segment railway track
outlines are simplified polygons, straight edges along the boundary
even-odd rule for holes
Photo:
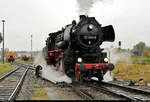
[[[109,96],[110,96],[110,98],[105,100],[112,100],[112,99],[119,100],[128,100],[134,102],[145,102],[150,101],[150,92],[148,91],[146,91],[139,89],[129,87],[116,84],[109,83],[105,82],[100,83],[102,84],[95,82],[97,83],[93,82],[95,83],[91,82],[93,83],[85,83],[81,85],[85,87],[77,87],[70,84],[70,85],[75,91],[76,92],[85,99],[88,100],[104,100],[106,99],[104,98],[100,98],[99,99],[100,94],[105,94]],[[92,93],[93,91],[92,90],[94,90],[94,92],[96,92],[97,90],[98,93]],[[99,94],[99,95],[95,95],[98,94]],[[91,91],[92,91],[91,93],[90,91]],[[114,98],[111,98],[112,97]]]
[[[85,88],[77,87],[76,86],[76,85],[64,83],[56,83],[50,82],[56,85],[64,86],[68,86],[77,94],[81,97],[83,98],[81,99],[90,100],[95,100],[95,96],[91,93],[90,93],[86,90],[85,90],[86,88],[87,86],[91,88],[90,90],[89,88],[89,92],[91,90],[96,90],[100,92],[98,93],[110,94],[114,97],[118,97],[116,98],[126,100],[137,101],[141,101],[150,100],[150,93],[149,91],[145,91],[140,89],[130,88],[132,87],[124,86],[120,85],[111,83],[103,82],[100,84],[99,84],[95,82],[94,83],[96,84],[93,84],[93,81],[91,85],[90,83],[84,85]],[[27,66],[19,63],[15,63],[17,65],[19,65],[25,67]],[[28,65],[29,67],[33,67],[32,65]],[[33,69],[34,71],[34,68],[30,68]]]
[[[88,100],[93,100],[94,99],[92,95],[85,91],[85,90],[80,88],[75,85],[64,82],[56,82],[56,83],[46,79],[47,78],[44,78],[40,77],[44,80],[47,80],[48,81],[54,85],[57,85],[59,87],[69,87],[78,95],[83,99]]]
[[[74,84],[70,84],[63,82],[56,83],[50,82],[53,83],[55,85],[57,85],[59,87],[70,87],[73,91],[75,93],[79,96],[82,98],[80,99],[87,100],[111,100],[112,98],[107,99],[99,99],[101,98],[96,99],[96,97],[94,93],[90,93],[91,90],[98,91],[100,91],[97,93],[106,94],[113,94],[113,97],[115,96],[115,97],[119,98],[116,100],[122,99],[120,98],[125,98],[122,100],[132,100],[134,99],[130,99],[128,96],[120,95],[116,94],[116,93],[111,91],[112,92],[110,93],[110,91],[111,90],[109,90],[105,88],[100,86],[101,87],[96,86],[98,87],[95,86],[95,87],[89,84],[90,83],[86,84],[78,84],[80,83]],[[113,100],[114,99],[115,99],[114,97]]]
[[[84,83],[80,85],[79,84],[77,87],[75,86],[71,84],[68,85],[79,95],[84,99],[87,100],[126,100],[137,101],[137,100],[128,96],[129,95],[121,94],[117,93],[111,90],[104,87],[105,86],[100,86],[99,84],[95,85],[97,84],[91,84],[89,83],[87,84]],[[79,87],[78,86],[80,86],[82,87]]]
[[[97,87],[99,86],[106,90],[117,95],[119,95],[123,97],[125,97],[130,100],[135,101],[143,101],[150,100],[150,91],[140,90],[142,89],[133,88],[126,86],[115,84],[107,82],[103,82],[102,81],[101,86],[100,85],[96,85],[95,88],[99,88]]]
[[[55,85],[57,85],[59,87],[70,87],[77,95],[81,97],[81,99],[88,100],[112,100],[110,99],[121,100],[128,100],[135,101],[140,100],[142,99],[138,99],[134,97],[132,97],[124,93],[120,93],[115,90],[115,91],[107,87],[106,88],[104,84],[108,84],[103,82],[104,83],[100,84],[98,83],[94,81],[95,82],[89,82],[85,84],[78,84],[80,83],[74,84],[70,84],[63,82],[56,83],[49,81]],[[109,98],[109,95],[108,97],[107,95],[108,99],[106,99],[102,98],[102,99],[100,97],[99,98],[100,94],[112,95],[110,96],[114,98]],[[89,92],[91,91],[94,90],[96,92],[97,90],[97,94],[98,96],[95,96],[96,94]],[[41,79],[48,80],[44,78],[43,78]],[[96,84],[93,84],[94,83]]]
[[[29,69],[34,70],[35,70],[34,66],[31,64],[26,64],[15,62],[14,61],[14,65],[21,66],[26,68],[28,65]]]
[[[3,101],[11,101],[15,100],[15,98],[17,95],[22,85],[26,74],[29,68],[29,66],[25,66],[27,67],[25,68],[21,66],[19,66],[19,67],[4,75],[0,78],[0,100]]]
[[[94,100],[94,97],[89,93],[83,89],[81,88],[79,88],[71,84],[68,84],[68,86],[69,86],[79,95],[83,98],[87,100]]]
[[[101,92],[102,93],[110,95],[114,97],[116,97],[116,99],[120,98],[120,99],[124,100],[128,100],[137,101],[135,99],[130,97],[127,95],[118,93],[111,90],[107,88],[102,86],[97,86],[99,85],[95,86],[97,85],[87,85],[90,87],[96,90]]]

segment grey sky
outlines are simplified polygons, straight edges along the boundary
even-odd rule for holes
[[[47,37],[50,32],[54,32],[61,29],[61,27],[65,26],[67,24],[71,23],[73,19],[78,20],[79,13],[79,9],[76,0],[0,0],[0,20],[5,19],[6,20],[5,25],[5,47],[10,48],[10,50],[25,50],[30,51],[30,36],[32,33],[33,37],[33,50],[38,50],[42,49],[45,45],[45,41]],[[150,45],[150,9],[150,0],[112,0],[112,2],[99,2],[97,1],[90,10],[89,16],[94,16],[103,26],[112,24],[114,27],[116,34],[116,39],[114,43],[103,43],[103,47],[108,47],[113,44],[115,46],[117,46],[118,41],[121,40],[122,42],[122,47],[125,48],[130,48],[134,45],[140,41],[144,41],[149,47]],[[0,21],[0,32],[2,32],[2,22]],[[0,47],[2,47],[1,43]]]

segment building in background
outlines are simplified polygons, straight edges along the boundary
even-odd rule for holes
[[[31,53],[29,52],[16,52],[18,58],[19,58],[23,55],[28,56],[26,57],[31,57]]]

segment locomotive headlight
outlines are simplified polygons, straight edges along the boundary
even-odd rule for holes
[[[108,58],[104,58],[104,62],[108,62]]]
[[[79,57],[77,60],[80,64],[82,62],[82,58]]]
[[[90,31],[91,30],[92,30],[94,26],[91,24],[89,26]]]

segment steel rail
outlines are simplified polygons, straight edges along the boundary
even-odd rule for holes
[[[89,100],[93,100],[94,99],[91,95],[84,91],[85,90],[78,89],[74,86],[71,84],[69,84],[65,82],[53,82],[47,79],[40,76],[41,78],[50,82],[54,85],[65,86],[71,87],[74,91],[82,97],[83,97]]]
[[[131,97],[135,100],[137,101],[141,101],[148,100],[150,99],[150,91],[143,90],[141,89],[133,88],[126,86],[124,86],[112,83],[108,82],[102,82],[103,85],[107,87],[108,86],[110,86],[116,88],[120,88],[118,89],[122,90],[127,94],[126,92],[131,93],[131,95],[127,95],[125,96]],[[134,94],[142,96],[142,98],[135,97]],[[145,99],[143,97],[144,95]],[[132,94],[133,94],[133,95],[132,96]]]
[[[69,84],[65,82],[53,82],[47,79],[40,76],[43,80],[46,80],[50,82],[54,85],[58,85],[63,86],[65,85],[72,88],[74,91],[82,97],[86,98],[88,100],[93,100],[94,98],[89,94],[83,90],[79,89],[76,88],[76,87],[71,84]]]
[[[13,64],[19,65],[23,67],[29,66],[29,69],[34,70],[35,70],[34,67],[34,66],[26,64],[16,62]]]
[[[89,94],[83,90],[78,89],[72,85],[70,84],[67,85],[69,86],[74,90],[81,96],[84,97],[89,100],[93,100],[94,98]]]
[[[124,98],[129,100],[136,101],[136,99],[127,95],[123,94],[124,93],[119,93],[112,91],[111,90],[106,88],[102,86],[98,86],[88,85],[89,87],[94,88],[97,90],[101,90],[110,94],[110,93],[116,96]]]
[[[128,87],[129,86],[124,86],[112,83],[108,82],[102,82],[103,85],[107,85],[121,88],[126,89],[131,91],[140,93],[145,94],[150,94],[150,91],[140,89]]]
[[[14,100],[16,96],[19,91],[19,89],[20,89],[22,85],[27,72],[29,68],[30,67],[28,67],[23,74],[16,87],[11,95],[8,99],[8,101],[10,101]]]
[[[1,81],[5,78],[7,77],[14,72],[19,69],[19,68],[20,67],[16,68],[13,70],[5,74],[1,77],[0,76],[0,81]]]

